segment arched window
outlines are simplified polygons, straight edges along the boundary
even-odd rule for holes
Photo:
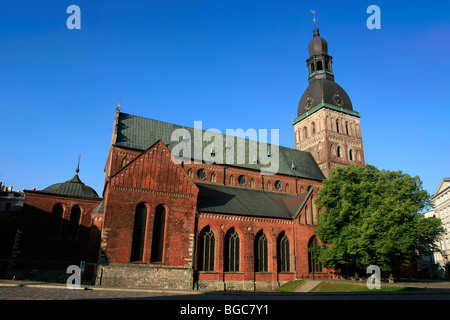
[[[227,233],[225,237],[225,243],[224,266],[224,271],[229,272],[234,272],[239,271],[240,249],[240,245],[239,236],[237,232],[232,227]]]
[[[335,156],[336,155],[335,146],[332,144],[330,148],[331,155]]]
[[[130,262],[137,261],[142,261],[143,257],[145,238],[145,233],[147,217],[147,207],[143,202],[137,205],[135,212],[135,215],[133,232],[131,252],[130,258]]]
[[[76,205],[72,207],[69,222],[68,238],[75,238],[77,237],[80,223],[81,211],[79,206],[77,205]]]
[[[346,134],[349,135],[349,129],[348,122],[346,122],[345,125],[346,130]]]
[[[271,181],[268,181],[267,184],[267,190],[270,191],[272,190],[272,185]]]
[[[361,161],[361,157],[358,149],[356,152],[356,159],[357,161]]]
[[[311,213],[310,209],[308,205],[306,205],[305,208],[305,220],[306,224],[311,224]]]
[[[289,272],[290,270],[290,255],[289,240],[285,232],[282,232],[279,236],[277,242],[277,252],[278,272]]]
[[[53,238],[57,238],[60,234],[61,224],[63,216],[63,207],[61,204],[57,204],[53,207],[52,211],[50,224],[49,231],[49,237]]]
[[[255,240],[255,250],[254,254],[255,260],[255,272],[267,272],[268,270],[268,241],[266,235],[261,231],[256,235]]]
[[[216,176],[215,172],[212,172],[211,175],[211,182],[214,182],[215,184],[216,180]]]
[[[230,185],[234,185],[235,183],[235,179],[233,175],[231,175],[229,179],[229,183]]]
[[[164,236],[165,226],[166,210],[163,205],[159,205],[156,209],[155,213],[153,230],[152,245],[151,257],[150,262],[162,262],[164,247]]]
[[[144,257],[145,228],[147,224],[147,206],[143,203],[139,203],[136,208],[136,210],[134,214],[134,218],[133,237],[131,244],[131,251],[130,260],[131,262],[136,261],[142,261]]]
[[[353,154],[353,150],[351,148],[349,151],[349,160],[352,161],[354,160]]]
[[[317,272],[322,272],[322,265],[320,264],[315,256],[316,252],[317,244],[317,240],[315,236],[311,237],[311,238],[308,243],[308,257],[309,271],[310,273]]]
[[[251,188],[255,188],[255,180],[252,178],[250,181],[250,186]]]
[[[342,156],[342,151],[340,146],[338,146],[337,149],[337,155],[340,159]]]
[[[339,125],[339,121],[337,118],[336,121],[336,127],[338,134],[340,131]]]
[[[192,180],[193,176],[193,170],[191,169],[190,168],[187,172],[188,175]]]
[[[305,125],[303,128],[303,139],[306,139],[307,137],[307,128]]]
[[[286,184],[285,189],[286,193],[289,193],[290,192],[290,188],[289,184]]]
[[[312,122],[312,135],[315,135],[316,131],[316,127],[315,122]]]
[[[215,237],[213,232],[209,226],[207,226],[201,231],[199,239],[199,261],[198,265],[199,271],[214,271],[215,247]]]

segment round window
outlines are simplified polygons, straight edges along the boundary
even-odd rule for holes
[[[199,179],[204,180],[205,180],[207,175],[205,171],[203,170],[205,169],[200,169],[197,171],[197,175]]]
[[[280,181],[278,180],[277,180],[274,185],[277,190],[281,190],[282,189],[282,185]]]
[[[244,185],[246,184],[246,180],[245,176],[241,175],[238,177],[238,180],[239,184]]]

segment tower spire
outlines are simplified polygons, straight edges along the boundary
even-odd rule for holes
[[[81,155],[79,155],[78,158],[78,164],[76,170],[76,174],[78,174],[80,170],[79,169],[81,157]]]

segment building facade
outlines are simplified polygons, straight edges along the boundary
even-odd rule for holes
[[[85,272],[85,281],[91,280],[100,286],[142,287],[174,289],[235,290],[274,289],[284,282],[298,278],[328,278],[337,276],[333,271],[322,267],[314,258],[315,232],[319,214],[315,202],[323,181],[334,167],[352,164],[364,165],[364,158],[358,112],[353,111],[351,102],[345,91],[335,83],[326,42],[315,27],[309,47],[309,85],[299,102],[298,117],[294,122],[295,149],[270,145],[262,142],[221,134],[215,134],[215,140],[224,143],[211,145],[211,132],[137,116],[116,110],[111,141],[106,163],[103,193],[101,198],[76,176],[70,180],[39,191],[25,191],[25,200],[7,274],[31,278],[30,269],[46,275],[57,274],[64,277],[67,266],[81,262],[89,267]],[[277,164],[275,171],[267,168],[273,161]]]

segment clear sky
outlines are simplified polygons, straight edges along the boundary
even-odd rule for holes
[[[450,1],[361,1],[235,0],[165,0],[151,1],[17,0],[0,2],[0,106],[1,110],[0,181],[16,190],[45,187],[72,179],[81,153],[80,178],[102,195],[104,169],[111,139],[115,109],[120,98],[122,112],[192,127],[197,119],[203,121],[203,129],[280,129],[280,145],[294,148],[292,118],[297,116],[298,101],[308,84],[306,61],[314,24],[311,9],[316,10],[317,25],[323,38],[327,40],[336,81],[349,95],[355,109],[359,105],[366,162],[382,169],[400,171],[422,178],[424,188],[433,195],[442,178],[450,176],[450,150],[448,146],[450,123]],[[69,30],[66,25],[68,5],[77,4],[81,10],[81,29]],[[381,29],[367,29],[367,6],[377,4],[381,10]]]

